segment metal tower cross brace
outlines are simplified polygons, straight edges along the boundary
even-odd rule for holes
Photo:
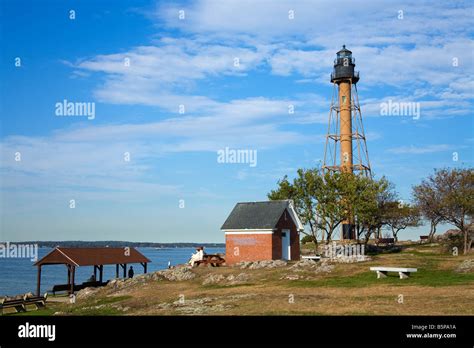
[[[352,52],[344,47],[337,53],[337,57],[334,62],[334,70],[330,77],[333,84],[333,93],[331,102],[323,165],[323,171],[328,172],[338,172],[352,173],[366,176],[372,179],[372,176],[358,95],[356,83],[359,81],[359,73],[354,70],[355,66],[355,60],[352,56]],[[354,221],[354,217],[349,210],[346,220],[342,222],[341,238],[351,240],[355,239]]]
[[[359,81],[359,73],[354,71],[355,61],[350,51],[343,46],[342,50],[338,52],[338,56],[334,63],[334,71],[331,75],[331,81],[333,84],[333,93],[331,102],[323,165],[323,170],[328,171],[341,171],[354,172],[372,177],[367,147],[356,83]]]

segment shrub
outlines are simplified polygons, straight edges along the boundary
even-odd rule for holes
[[[464,238],[463,233],[459,230],[453,229],[449,229],[451,230],[446,231],[443,235],[439,236],[438,240],[444,252],[452,253],[453,252],[453,248],[457,248],[459,252],[463,249],[464,242]]]
[[[310,243],[314,243],[315,238],[313,237],[315,236],[310,235],[306,235],[301,239],[301,243],[303,244]]]

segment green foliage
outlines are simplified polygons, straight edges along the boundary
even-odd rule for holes
[[[439,239],[439,240],[444,252],[451,253],[452,253],[454,248],[457,248],[457,250],[462,250],[464,243],[464,237],[462,232],[458,230],[452,231],[454,230],[450,230],[445,233],[442,238]]]
[[[322,184],[322,180],[318,170],[314,169],[305,170],[300,168],[297,172],[297,176],[291,184],[286,176],[278,182],[278,188],[271,191],[268,195],[269,200],[278,200],[289,199],[293,201],[294,207],[302,223],[309,227],[309,232],[305,232],[303,233],[314,237],[314,241],[317,242],[318,225],[317,212],[316,208],[317,202],[316,195],[317,187]]]
[[[301,242],[302,244],[313,243],[315,242],[314,237],[310,235],[305,235],[301,240]]]
[[[380,215],[382,205],[388,198],[392,198],[391,189],[392,185],[384,178],[378,181],[367,177],[344,172],[324,173],[318,169],[299,169],[296,177],[291,183],[286,175],[278,184],[278,188],[267,195],[270,200],[292,199],[294,203],[295,208],[303,224],[309,227],[309,232],[305,232],[317,244],[318,234],[322,240],[330,241],[334,232],[341,223],[351,216],[353,221],[358,227],[358,237],[365,231],[367,239],[374,230],[380,226],[384,220]]]

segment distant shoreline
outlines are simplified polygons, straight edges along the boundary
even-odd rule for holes
[[[202,246],[205,247],[214,247],[221,248],[225,247],[225,243],[208,243],[186,242],[167,243],[147,242],[112,241],[26,241],[16,242],[10,241],[11,244],[36,244],[40,247],[49,247],[53,248],[58,246],[65,247],[144,247],[167,248],[185,248]],[[5,243],[7,241],[2,241],[0,244]]]

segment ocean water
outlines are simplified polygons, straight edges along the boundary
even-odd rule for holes
[[[11,296],[36,291],[37,267],[33,266],[34,262],[29,259],[21,258],[0,258],[0,296]],[[186,263],[195,251],[195,248],[165,248],[161,249],[149,248],[136,248],[152,261],[148,265],[148,273],[168,268],[168,260],[173,265]],[[41,292],[43,293],[51,289],[54,284],[67,284],[67,269],[65,265],[48,265],[42,267],[41,284]],[[79,284],[87,280],[93,273],[93,266],[76,267],[75,283]],[[115,265],[104,265],[104,280],[115,278]],[[206,253],[212,254],[225,252],[225,248],[206,248]],[[38,248],[38,258],[41,258],[52,250],[51,248]],[[143,273],[143,267],[139,264],[132,264],[134,270],[136,275]],[[119,272],[124,272],[121,268]]]

